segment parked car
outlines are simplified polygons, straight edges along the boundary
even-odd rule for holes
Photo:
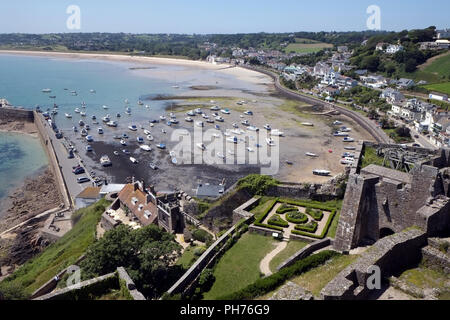
[[[91,180],[86,177],[79,177],[81,178],[77,178],[77,182],[80,184],[88,182],[91,182],[89,181]]]
[[[82,174],[85,173],[85,169],[82,167],[78,167],[74,169],[73,170],[72,172],[76,175]]]

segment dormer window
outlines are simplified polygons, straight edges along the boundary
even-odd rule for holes
[[[152,213],[150,211],[146,210],[145,209],[144,216],[147,220],[148,219],[152,216]]]
[[[144,205],[140,204],[138,208],[139,211],[142,211],[144,207]]]
[[[136,197],[133,197],[131,200],[132,204],[135,205],[137,204],[138,200]]]

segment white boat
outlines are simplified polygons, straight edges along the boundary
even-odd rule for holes
[[[192,110],[186,113],[186,115],[190,117],[192,117],[196,115],[196,113]]]
[[[52,90],[47,88],[48,89],[42,89],[43,94],[44,93],[48,93],[52,92]]]
[[[284,132],[282,132],[277,129],[271,131],[271,135],[276,136],[284,136]]]
[[[356,147],[348,146],[343,148],[346,150],[351,150],[349,151],[356,150]]]
[[[343,142],[354,142],[355,140],[354,139],[349,137],[345,137],[343,140]]]
[[[315,158],[319,156],[318,155],[310,152],[308,152],[307,151],[306,156]]]
[[[81,132],[81,136],[85,137],[89,134],[88,133],[86,129],[82,129]]]
[[[119,156],[119,152],[118,151],[114,151],[113,153],[115,156]]]
[[[259,131],[259,128],[258,128],[254,126],[249,126],[247,129],[251,131],[257,131],[255,132]]]
[[[117,127],[118,125],[116,121],[110,121],[106,124],[110,127]]]
[[[163,129],[160,131],[164,134],[166,134],[168,132],[164,129]]]
[[[92,136],[88,135],[89,136],[85,136],[87,137],[85,138],[87,142],[93,142],[94,140]]]
[[[138,164],[138,160],[133,157],[130,157],[130,161],[135,164]]]
[[[152,135],[147,135],[147,140],[151,141],[155,140],[154,139]]]
[[[86,108],[86,103],[84,102],[82,102],[81,106],[82,108]]]
[[[110,119],[109,115],[108,115],[104,117],[103,116],[102,121],[106,123],[110,121]]]
[[[350,132],[353,130],[351,128],[343,127],[339,130],[342,132]]]
[[[91,88],[90,93],[96,93],[96,91],[92,89]]]
[[[106,109],[104,110],[109,109],[109,107],[105,105],[103,105],[103,109]]]
[[[228,142],[236,144],[238,143],[238,138],[235,136],[231,137],[229,137],[225,140]]]
[[[220,134],[216,133],[215,132],[212,136],[215,138],[219,138],[222,136]]]
[[[127,99],[124,100],[125,104],[129,104],[129,100]]]
[[[136,125],[132,125],[128,126],[129,130],[133,131],[137,131],[137,129],[138,129]]]
[[[203,119],[209,119],[210,118],[207,114],[203,113],[202,116]]]
[[[333,134],[335,137],[348,137],[349,135],[349,134],[345,132],[338,131]]]
[[[170,120],[170,123],[174,124],[178,124],[180,122],[178,120],[173,118],[173,119]]]
[[[149,165],[152,170],[157,170],[158,167],[157,166],[155,163],[150,163]]]
[[[197,114],[203,114],[203,112],[201,108],[197,108],[197,110],[196,108],[194,112]]]
[[[193,119],[190,117],[188,117],[184,119],[186,120],[184,121],[189,122],[193,122]]]
[[[204,123],[201,121],[197,122],[196,121],[196,126],[199,127],[203,128],[204,127]]]
[[[140,142],[140,144],[144,142],[144,139],[141,137],[137,137],[136,139],[139,144]]]
[[[274,140],[271,138],[267,138],[266,141],[269,146],[274,146],[276,145]]]
[[[253,150],[250,146],[249,148],[248,146],[247,151],[252,152],[254,152],[254,148]]]
[[[86,116],[86,112],[80,112],[80,114],[83,118],[84,117]]]
[[[264,125],[264,129],[268,130],[266,131],[271,131],[272,129],[270,125],[269,124],[265,124],[267,125]]]
[[[149,135],[151,135],[151,132],[149,130],[145,129],[144,132],[144,134],[148,136]]]
[[[241,135],[245,132],[243,130],[239,129],[235,129],[231,130],[231,133],[239,135]]]
[[[330,171],[324,170],[315,169],[314,171],[313,169],[313,174],[315,175],[324,176],[328,176],[332,173]]]
[[[224,114],[225,114],[229,115],[230,113],[229,109],[223,109],[220,111]]]
[[[233,128],[238,128],[239,126],[238,127],[237,123],[234,123],[232,124]]]
[[[218,157],[222,159],[225,159],[226,158],[224,154],[220,152],[218,152],[217,154],[217,158]]]
[[[155,146],[160,149],[166,149],[166,145],[162,143],[158,144]]]
[[[120,140],[121,145],[126,146],[127,145],[126,141],[122,139],[121,142]]]
[[[334,121],[333,124],[334,126],[338,126],[344,124],[340,121]]]
[[[218,116],[214,119],[219,122],[224,122],[224,118],[220,117],[222,116]]]
[[[124,112],[128,115],[131,115],[131,108],[127,107],[129,108],[126,108],[126,112]]]
[[[152,150],[150,146],[146,145],[141,145],[140,148],[141,149],[144,151],[149,152]]]
[[[174,151],[170,151],[169,153],[170,157],[175,157],[176,156],[176,152]]]
[[[81,112],[79,108],[77,108],[73,111],[76,113],[80,113]]]
[[[149,109],[151,107],[149,105],[145,105],[145,108]]]
[[[144,105],[144,104],[140,99],[138,102],[138,105]]]
[[[312,127],[315,125],[312,123],[306,122],[302,122],[304,123],[300,123],[304,126]]]
[[[162,115],[160,117],[161,120],[166,120],[167,119],[166,116]]]
[[[103,167],[111,166],[112,164],[112,162],[111,162],[109,157],[106,155],[105,155],[101,157],[100,162]]]
[[[219,111],[220,109],[220,107],[218,106],[213,106],[209,109],[212,111]]]
[[[203,151],[206,150],[206,146],[202,143],[199,143],[198,142],[197,147]]]
[[[97,130],[98,134],[104,134],[104,132],[102,128],[98,128]]]
[[[176,157],[173,157],[171,160],[172,164],[177,165],[178,163],[178,161]]]
[[[242,124],[245,126],[250,126],[250,124],[248,120],[245,120],[241,121],[241,125]]]
[[[65,113],[65,117],[68,118],[72,118],[72,115],[68,113]]]
[[[228,154],[233,155],[235,155],[235,152],[232,150],[228,150]]]

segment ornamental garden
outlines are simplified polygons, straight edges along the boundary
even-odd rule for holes
[[[322,239],[326,236],[331,223],[336,213],[336,208],[324,204],[307,201],[284,199],[277,198],[271,201],[266,210],[256,217],[254,225],[260,227],[280,232],[282,232],[284,237],[288,238],[293,235],[316,239]]]

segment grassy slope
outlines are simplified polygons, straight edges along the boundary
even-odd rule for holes
[[[447,94],[448,95],[450,95],[450,82],[447,82],[443,83],[433,84],[422,86],[429,90]]]
[[[292,43],[287,46],[284,51],[287,53],[293,52],[298,53],[312,53],[317,52],[323,49],[324,48],[332,48],[333,46],[334,45],[307,39],[296,38],[296,43]]]
[[[259,262],[273,249],[274,242],[272,238],[255,234],[245,233],[242,237],[220,260],[215,269],[214,273],[216,280],[210,291],[204,294],[204,300],[213,300],[219,297],[236,291],[245,287],[260,278]]]
[[[270,263],[270,269],[272,272],[276,272],[276,268],[283,262],[287,259],[306,246],[307,244],[306,242],[298,241],[290,241],[285,249],[276,256],[274,257]]]
[[[77,223],[65,236],[55,243],[50,246],[38,256],[28,262],[20,268],[11,276],[3,281],[6,282],[15,282],[23,286],[28,294],[30,294],[56,275],[60,271],[74,263],[85,251],[89,245],[94,242],[96,226],[100,220],[101,215],[109,204],[106,200],[101,200],[96,204],[88,208],[78,210],[75,214],[81,216],[80,220]]]

